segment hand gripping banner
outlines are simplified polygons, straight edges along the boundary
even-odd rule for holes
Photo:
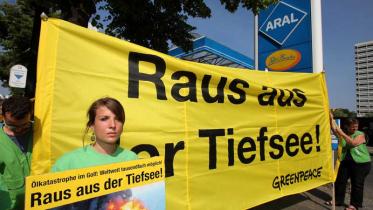
[[[165,156],[166,194],[166,209],[243,209],[252,207],[280,197],[305,191],[333,181],[331,140],[328,113],[328,100],[324,74],[290,73],[267,72],[216,66],[184,61],[146,48],[56,19],[50,19],[42,22],[39,51],[35,113],[35,132],[32,168],[33,175],[47,173],[56,159],[66,152],[90,143],[89,135],[84,135],[87,109],[92,102],[100,97],[109,96],[118,99],[125,107],[126,119],[120,145],[137,153],[143,158],[158,156]]]

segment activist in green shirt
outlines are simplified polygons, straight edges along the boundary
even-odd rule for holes
[[[25,177],[29,175],[30,169],[32,146],[32,125],[31,121],[32,109],[32,105],[29,99],[18,96],[13,96],[4,100],[2,106],[3,120],[3,124],[0,124],[0,203],[0,210],[11,209],[24,209],[25,185]]]
[[[119,146],[120,135],[122,134],[125,117],[124,109],[120,103],[120,102],[112,98],[106,97],[97,100],[91,105],[87,113],[89,119],[88,120],[86,129],[86,133],[91,129],[93,134],[91,139],[94,142],[91,144],[68,153],[59,158],[53,166],[51,171],[55,172],[88,167],[138,159],[137,154],[129,150],[124,149]],[[60,207],[62,209],[97,209],[107,209],[103,207],[109,203],[105,202],[109,200],[108,196],[118,196],[124,199],[131,196],[131,191],[121,191],[107,196],[103,196],[96,198]]]
[[[363,199],[364,185],[365,179],[369,172],[371,167],[371,160],[369,152],[366,146],[366,142],[364,133],[358,130],[358,119],[351,118],[346,120],[346,127],[345,132],[337,126],[331,118],[331,126],[332,130],[338,137],[342,139],[342,150],[341,163],[338,172],[337,178],[335,184],[335,195],[336,205],[344,205],[345,196],[347,180],[351,178],[351,194],[350,205],[345,209],[350,210],[354,210],[362,207]]]

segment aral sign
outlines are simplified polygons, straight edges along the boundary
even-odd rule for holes
[[[275,42],[281,45],[287,40],[292,33],[307,15],[307,13],[286,3],[280,1],[275,7],[259,29],[259,31],[267,36]]]
[[[310,1],[306,0],[302,1],[290,0],[283,0],[265,10],[260,13],[259,18],[259,69],[267,69],[271,71],[284,71],[307,72],[312,72],[312,49],[310,6]]]

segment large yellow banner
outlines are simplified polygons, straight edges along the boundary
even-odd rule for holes
[[[290,73],[265,72],[214,66],[185,61],[56,19],[50,19],[42,22],[39,51],[35,119],[36,123],[32,169],[33,174],[47,173],[57,158],[66,152],[90,143],[89,136],[83,135],[86,122],[86,112],[90,104],[99,97],[108,96],[118,99],[124,105],[126,113],[126,121],[121,139],[121,145],[138,153],[140,157],[165,156],[166,188],[166,209],[246,209],[283,196],[308,190],[332,181],[333,177],[330,130],[328,116],[328,100],[324,74]]]

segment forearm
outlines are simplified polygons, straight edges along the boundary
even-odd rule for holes
[[[358,136],[354,139],[353,140],[350,136],[343,132],[343,130],[339,128],[336,128],[336,132],[337,136],[341,137],[342,138],[346,141],[346,143],[352,146],[354,146],[354,147],[359,145],[365,143],[365,139],[363,135],[360,135]]]

